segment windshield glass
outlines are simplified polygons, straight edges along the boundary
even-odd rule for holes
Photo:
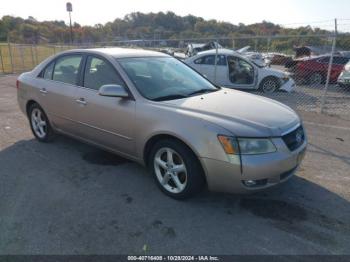
[[[170,57],[148,57],[146,58],[124,58],[118,59],[118,61],[138,90],[145,98],[156,101],[160,101],[183,98],[193,95],[216,91],[218,88],[216,87],[202,76],[186,65],[174,58]]]

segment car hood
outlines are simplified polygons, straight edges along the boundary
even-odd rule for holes
[[[223,88],[216,92],[206,94],[182,99],[166,101],[163,105],[175,108],[179,112],[205,120],[220,126],[228,130],[236,136],[253,137],[262,137],[281,136],[283,133],[299,124],[300,120],[297,114],[290,108],[274,100],[240,91]]]

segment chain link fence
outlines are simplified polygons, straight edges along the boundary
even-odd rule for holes
[[[61,51],[76,48],[99,47],[118,47],[139,48],[155,50],[170,54],[186,62],[191,57],[195,57],[200,50],[214,49],[214,59],[201,62],[205,64],[206,70],[212,70],[215,79],[227,78],[227,83],[236,84],[232,81],[229,55],[221,56],[223,49],[230,49],[252,62],[254,75],[248,71],[252,69],[243,62],[242,66],[239,87],[246,86],[246,91],[271,98],[279,101],[299,111],[323,113],[340,117],[350,119],[350,67],[346,65],[350,58],[350,34],[344,34],[338,37],[335,33],[328,35],[300,36],[249,37],[219,38],[187,39],[169,39],[135,40],[108,42],[102,42],[86,45],[28,45],[9,43],[0,44],[0,73],[6,74],[23,72],[30,70],[44,59]],[[288,92],[278,89],[272,92],[264,90],[260,76],[265,75],[265,79],[270,75],[276,77],[278,70],[279,76],[278,87],[282,87],[286,79],[286,74],[296,82],[292,91]],[[201,71],[198,66],[196,70]]]

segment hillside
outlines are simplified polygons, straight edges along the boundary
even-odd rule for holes
[[[120,40],[139,39],[182,39],[205,38],[227,37],[232,38],[240,37],[288,35],[299,35],[304,36],[304,40],[296,39],[280,39],[271,44],[276,49],[284,49],[292,47],[294,45],[306,44],[319,45],[329,45],[329,39],[312,37],[316,35],[329,35],[331,32],[318,28],[311,27],[307,25],[297,28],[288,28],[265,21],[259,23],[247,25],[241,23],[237,25],[226,22],[222,22],[215,20],[206,20],[202,18],[191,15],[183,16],[179,16],[171,12],[148,13],[148,14],[137,12],[126,15],[123,19],[116,19],[112,22],[104,24],[97,24],[94,26],[83,26],[75,22],[73,26],[74,44],[85,44],[101,42],[108,42]],[[17,43],[37,44],[56,43],[64,44],[70,42],[70,30],[68,25],[63,21],[46,21],[40,22],[32,17],[25,19],[19,17],[5,16],[0,19],[0,42],[5,42],[9,36],[10,42]],[[338,40],[338,47],[348,48],[350,45],[350,36],[346,34],[346,38]],[[247,41],[241,45],[253,43]],[[310,36],[310,39],[306,39],[305,36]],[[226,44],[230,44],[228,40]]]

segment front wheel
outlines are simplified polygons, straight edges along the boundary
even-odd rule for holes
[[[260,85],[260,89],[265,93],[272,93],[276,91],[280,86],[280,83],[278,79],[273,77],[267,77],[262,81]]]
[[[41,142],[48,142],[52,140],[54,136],[53,130],[45,113],[41,107],[37,104],[35,103],[30,106],[29,111],[29,115],[28,115],[30,123],[31,129],[35,137]]]
[[[150,158],[148,163],[158,186],[166,195],[176,199],[186,199],[198,192],[203,188],[204,182],[203,172],[200,164],[197,158],[189,148],[176,140],[167,139],[159,141],[155,144],[151,152]]]

